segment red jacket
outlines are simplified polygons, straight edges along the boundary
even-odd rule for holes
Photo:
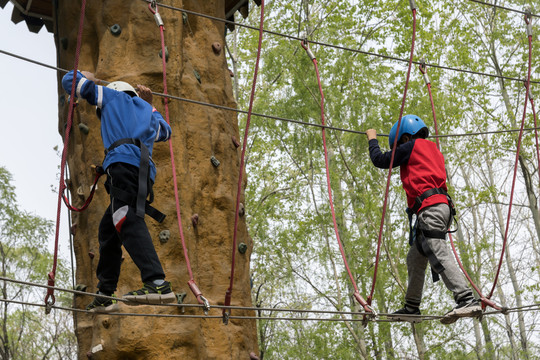
[[[407,196],[408,208],[414,208],[416,197],[421,195],[426,191],[435,188],[442,188],[447,192],[445,163],[442,153],[437,149],[436,144],[428,140],[422,139],[414,139],[404,144],[400,145],[396,148],[396,153],[394,158],[393,167],[400,166],[400,173],[403,186]],[[376,139],[371,139],[369,145],[370,157],[374,165],[380,168],[389,168],[392,151],[382,153]],[[424,200],[418,211],[428,206],[440,203],[448,203],[447,197],[442,194],[436,194]]]

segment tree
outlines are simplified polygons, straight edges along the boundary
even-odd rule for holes
[[[0,318],[0,358],[4,360],[13,359],[72,359],[76,353],[75,339],[70,312],[55,310],[47,316],[43,316],[43,309],[28,304],[33,303],[41,304],[44,296],[43,289],[2,280],[1,289]],[[11,175],[4,167],[0,167],[0,272],[2,277],[27,282],[41,282],[45,277],[52,262],[52,255],[45,249],[52,232],[52,222],[19,209],[16,202],[15,191]],[[57,285],[67,284],[68,272],[60,261],[57,276]],[[70,296],[65,294],[57,294],[57,304],[61,306],[71,306]],[[21,303],[12,303],[8,301],[16,301]]]

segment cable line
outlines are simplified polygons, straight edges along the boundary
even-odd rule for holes
[[[241,27],[253,30],[262,31],[269,34],[289,39],[295,41],[301,41],[304,39],[297,36],[290,35],[263,29],[261,30],[256,27],[208,15],[185,9],[163,4],[159,4],[160,6],[174,11],[178,11],[189,14]],[[400,62],[409,63],[410,60],[382,54],[375,53],[328,43],[316,41],[310,41],[310,43],[317,45],[361,54]],[[523,79],[509,77],[500,75],[455,68],[431,63],[426,63],[426,66],[446,70],[483,76],[501,79],[523,82]],[[540,81],[531,81],[535,84],[540,84]],[[421,64],[417,61],[413,61],[414,64],[419,65]],[[148,3],[151,0],[141,0]]]
[[[483,1],[477,0],[468,0],[471,2],[477,3],[479,4],[488,6],[505,10],[525,15],[528,15],[532,17],[539,17],[540,19],[540,15],[534,14],[533,14],[529,11],[522,11],[515,9],[506,7],[492,3],[488,3]]]
[[[301,125],[314,127],[356,134],[365,135],[365,131],[361,131],[336,127],[332,126],[306,122],[298,120],[252,112],[252,116],[260,117],[274,120],[287,122]],[[211,107],[224,110],[236,112],[242,114],[248,114],[247,110],[238,109],[221,105],[209,103],[158,92],[152,92],[153,95],[198,105]],[[430,137],[446,138],[455,137],[461,137],[483,135],[487,135],[518,132],[521,130],[519,129],[509,129],[505,130],[494,130],[486,131],[451,134],[444,134]],[[0,53],[9,56],[41,66],[66,73],[70,71],[37,61],[0,49]],[[523,131],[531,131],[536,129],[534,128],[524,128]],[[388,134],[376,134],[379,136],[388,137]],[[105,83],[109,83],[107,81],[101,80]],[[422,65],[424,63],[418,62]]]

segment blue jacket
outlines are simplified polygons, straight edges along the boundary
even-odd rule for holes
[[[128,138],[138,139],[144,143],[152,156],[153,145],[155,141],[167,141],[171,135],[171,129],[160,113],[148,103],[139,97],[133,97],[126,93],[117,91],[109,88],[97,85],[77,71],[76,80],[76,96],[83,98],[92,105],[96,105],[101,112],[101,136],[105,149],[118,140]],[[111,163],[121,162],[126,163],[139,167],[140,159],[140,149],[134,144],[123,144],[108,152],[102,165],[105,170]],[[73,78],[73,71],[69,71],[62,79],[62,87],[70,94]],[[155,164],[151,160],[149,172],[151,180],[154,181],[156,173]]]

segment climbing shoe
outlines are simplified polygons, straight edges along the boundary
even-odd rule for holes
[[[167,281],[163,281],[162,285],[158,285],[153,282],[148,282],[144,283],[142,288],[138,290],[127,293],[128,294],[123,295],[123,299],[127,300],[127,305],[154,304],[158,304],[171,303],[176,301],[176,295],[172,291],[171,284]]]
[[[405,321],[413,323],[418,323],[422,321],[421,314],[419,308],[407,306],[404,306],[403,308],[396,311],[392,313],[389,317],[390,318],[397,321]]]
[[[98,291],[96,295],[91,303],[87,305],[86,310],[90,312],[101,313],[106,313],[115,312],[119,310],[119,306],[116,300],[106,298],[98,296],[99,295],[111,296],[114,297],[114,294],[110,295],[105,294]]]
[[[455,322],[460,318],[465,317],[479,317],[482,313],[482,308],[478,300],[469,298],[465,300],[460,301],[456,307],[450,311],[446,313],[440,321],[441,323],[446,325],[451,324]]]

